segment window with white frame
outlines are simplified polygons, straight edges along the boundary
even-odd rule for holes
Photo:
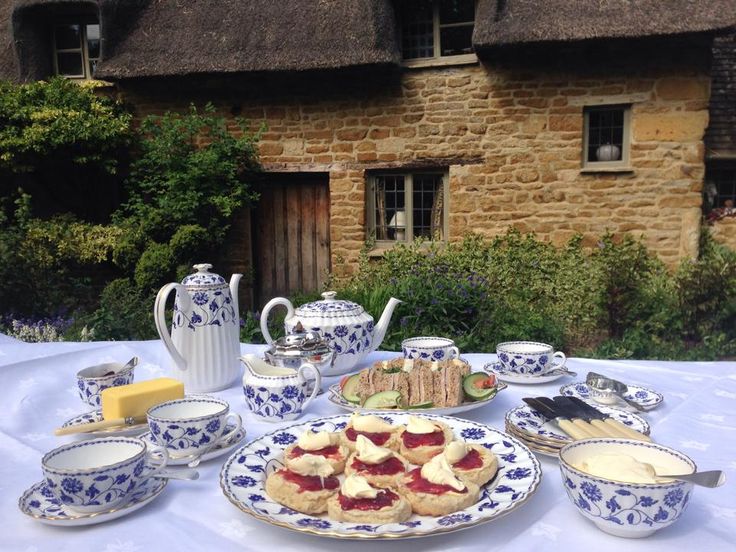
[[[401,2],[399,15],[401,32],[402,53],[404,61],[437,59],[454,56],[473,56],[472,36],[475,14],[475,0],[406,0]]]
[[[584,108],[584,124],[583,167],[591,169],[602,168],[625,168],[629,166],[630,125],[631,109],[630,105],[604,105],[600,106],[592,106]]]
[[[409,242],[420,237],[435,241],[447,240],[446,222],[447,216],[448,176],[446,171],[419,171],[415,172],[390,172],[371,175],[369,179],[367,209],[368,232],[375,233],[376,242]]]
[[[93,79],[94,71],[100,57],[100,27],[97,22],[75,22],[58,24],[54,26],[53,38],[54,52],[54,65],[55,73],[68,78],[83,79]]]

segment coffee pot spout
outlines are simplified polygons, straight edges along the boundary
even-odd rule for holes
[[[402,302],[401,300],[391,297],[374,329],[372,342],[370,351],[374,351],[379,347],[385,336],[387,329],[396,306]]]

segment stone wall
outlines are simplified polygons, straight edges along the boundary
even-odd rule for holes
[[[365,182],[368,171],[393,167],[448,167],[450,180],[449,239],[458,241],[469,230],[493,237],[514,227],[560,244],[580,232],[591,245],[603,232],[643,234],[647,246],[669,264],[697,254],[704,169],[703,135],[708,123],[709,76],[707,43],[692,47],[660,42],[643,50],[632,45],[603,48],[581,58],[575,49],[548,58],[504,59],[457,67],[310,75],[264,75],[162,83],[128,82],[120,87],[127,100],[136,106],[140,115],[184,108],[190,102],[211,101],[228,116],[237,115],[268,126],[260,143],[261,162],[270,171],[318,171],[330,173],[332,268],[339,276],[352,270],[365,240]],[[592,173],[581,170],[583,115],[584,105],[624,103],[632,104],[631,166],[629,171]]]
[[[736,251],[736,217],[731,216],[715,221],[710,228],[714,239],[723,244]]]

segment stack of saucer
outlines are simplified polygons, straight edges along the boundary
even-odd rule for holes
[[[561,448],[573,440],[553,423],[527,405],[523,405],[512,409],[507,412],[505,418],[505,427],[507,432],[520,440],[533,451],[546,456],[557,457]]]

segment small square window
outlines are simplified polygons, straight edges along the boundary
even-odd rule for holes
[[[604,106],[586,107],[584,111],[584,137],[583,166],[587,168],[604,168],[629,167],[630,119],[630,105],[612,105]]]
[[[54,65],[56,74],[70,78],[83,79],[91,79],[94,75],[94,70],[100,57],[100,26],[96,23],[87,23],[75,22],[56,25],[54,29]]]
[[[414,172],[412,173],[395,173],[377,174],[370,177],[368,197],[368,231],[375,232],[376,242],[408,242],[420,237],[430,240],[446,240],[445,223],[446,219],[447,173],[427,172]]]
[[[711,206],[714,208],[733,208],[736,203],[736,163],[711,163],[707,168],[705,181],[708,183],[707,191],[712,190]]]
[[[433,59],[452,56],[472,54],[472,36],[475,12],[475,0],[409,0],[401,3],[399,16],[401,21],[402,55],[405,60]]]

